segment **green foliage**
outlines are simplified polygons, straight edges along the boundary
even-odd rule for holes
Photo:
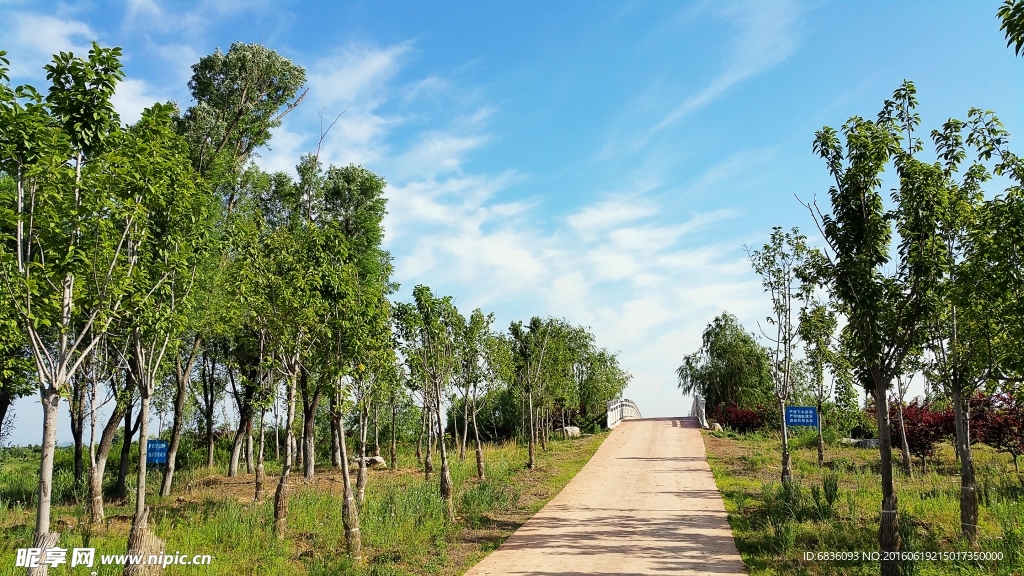
[[[220,173],[214,180],[219,180],[235,172],[256,149],[268,143],[272,129],[280,125],[282,118],[297,105],[305,94],[290,102],[305,81],[305,70],[262,45],[235,42],[225,54],[219,50],[202,58],[192,67],[193,75],[188,85],[195,102],[181,118],[179,129],[189,140],[194,168],[202,175],[210,176],[211,169],[217,168]]]
[[[746,332],[735,317],[727,313],[723,313],[708,324],[702,335],[702,346],[698,351],[685,357],[676,372],[679,380],[679,387],[684,394],[701,394],[706,400],[707,411],[711,412],[716,407],[733,402],[742,407],[755,408],[767,403],[771,396],[772,385],[767,352],[756,340],[752,334]]]
[[[997,14],[1001,21],[1000,30],[1004,31],[1008,47],[1012,45],[1016,55],[1020,55],[1024,46],[1024,1],[1018,0],[1004,0],[1003,4],[999,8]]]

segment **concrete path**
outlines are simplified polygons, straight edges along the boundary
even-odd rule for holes
[[[714,575],[747,574],[736,548],[723,503],[706,460],[704,445],[695,420],[688,418],[626,420],[613,431],[586,466],[552,500],[498,548],[468,572],[466,576],[545,575],[585,576],[598,575]]]

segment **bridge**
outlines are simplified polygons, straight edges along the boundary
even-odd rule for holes
[[[517,575],[521,576],[674,575],[738,575],[747,573],[735,545],[722,499],[717,489],[707,460],[696,417],[643,418],[636,403],[622,398],[608,403],[608,426],[613,429],[592,458],[563,490],[498,548],[469,571],[466,576]]]

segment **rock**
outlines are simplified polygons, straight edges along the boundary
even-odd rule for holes
[[[581,437],[581,432],[579,428],[574,426],[568,426],[555,431],[562,434],[568,438],[576,438]]]
[[[723,431],[723,427],[718,423],[717,422],[712,425],[712,430],[715,431]]]
[[[371,456],[366,458],[366,467],[370,469],[385,469],[388,467],[386,462],[382,456]],[[350,470],[358,469],[360,460],[359,458],[354,458],[350,464]]]
[[[879,441],[876,439],[860,439],[842,438],[840,442],[857,448],[870,449],[877,449],[879,446]]]

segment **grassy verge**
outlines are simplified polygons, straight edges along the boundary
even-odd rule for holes
[[[455,457],[451,467],[459,521],[447,523],[438,493],[437,476],[425,483],[422,473],[413,467],[371,472],[360,518],[367,564],[353,567],[345,558],[341,510],[341,475],[335,470],[318,470],[316,482],[305,485],[300,474],[294,478],[288,516],[288,537],[281,542],[272,535],[272,501],[276,478],[268,477],[267,500],[252,503],[253,475],[231,478],[192,470],[176,479],[176,493],[165,500],[149,494],[156,534],[166,542],[165,551],[213,555],[211,564],[200,569],[171,565],[163,574],[275,574],[356,575],[461,574],[495,548],[547,502],[586,464],[607,434],[600,434],[579,439],[551,442],[547,451],[538,450],[538,468],[525,470],[526,446],[507,444],[485,447],[487,480],[478,482],[472,451],[462,463]],[[124,553],[133,506],[130,501],[108,505],[106,525],[90,528],[83,503],[55,506],[53,527],[61,533],[59,547],[95,547],[98,555]],[[35,509],[17,502],[0,505],[0,574],[22,574],[14,568],[16,549],[30,546]],[[5,463],[0,471],[0,493],[17,492],[24,476],[34,471],[29,462]],[[89,574],[89,570],[64,564],[50,574]],[[100,575],[122,573],[120,566],[92,567]],[[154,473],[149,482],[151,488],[160,486]]]
[[[781,443],[777,436],[739,435],[728,432],[704,432],[704,441],[716,483],[723,496],[739,550],[752,575],[860,575],[879,574],[878,562],[807,560],[804,553],[878,551],[878,522],[881,498],[877,450],[832,445],[826,449],[825,466],[819,470],[812,436],[796,439],[793,455],[795,487],[787,490],[779,484]],[[1021,486],[1008,457],[979,444],[975,449],[981,505],[979,551],[1003,554],[1003,561],[920,560],[903,562],[904,575],[1024,574],[1024,503]],[[959,536],[959,478],[953,448],[945,444],[923,473],[917,461],[911,478],[897,472],[896,483],[904,550],[923,552],[973,551]],[[894,454],[898,469],[899,454]]]

